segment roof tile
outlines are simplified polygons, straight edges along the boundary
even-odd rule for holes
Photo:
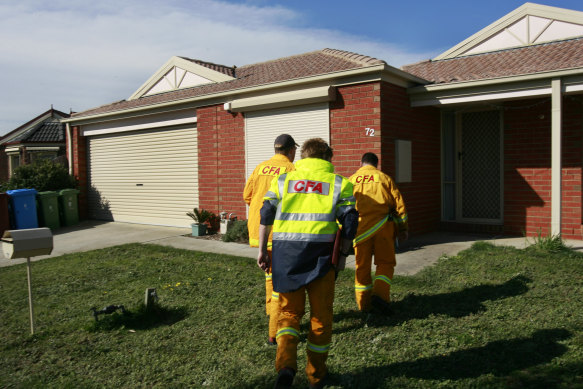
[[[379,65],[386,62],[374,58],[340,50],[324,49],[318,51],[282,58],[260,63],[242,66],[235,69],[202,61],[187,59],[206,67],[215,66],[217,71],[227,71],[231,69],[236,78],[228,81],[197,86],[143,97],[133,100],[123,100],[71,115],[76,118],[118,111],[167,102],[176,101],[221,92],[234,91],[239,89],[330,73]]]
[[[512,49],[457,58],[437,61],[426,61],[414,64],[403,66],[403,70],[416,76],[436,84],[480,80],[512,76],[524,75],[583,67],[583,38]]]

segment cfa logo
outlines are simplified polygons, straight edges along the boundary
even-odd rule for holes
[[[288,183],[288,193],[312,193],[322,195],[328,195],[330,188],[330,183],[324,182],[315,181],[307,180],[290,180]]]
[[[262,165],[260,169],[261,176],[262,175],[276,176],[285,173],[286,169],[285,167],[275,166],[266,165]]]
[[[356,176],[353,180],[354,183],[358,184],[363,183],[363,184],[372,183],[376,183],[380,181],[379,175],[375,174],[373,175],[362,175]]]

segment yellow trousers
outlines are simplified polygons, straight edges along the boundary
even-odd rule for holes
[[[271,266],[270,266],[267,273],[265,273],[265,284],[266,298],[265,300],[266,314],[269,318],[269,322],[268,335],[269,338],[275,338],[277,331],[277,325],[279,313],[279,293],[275,292],[273,289]],[[272,251],[268,249],[268,255],[271,263],[272,255]]]
[[[395,227],[394,223],[389,221],[384,225],[371,237],[355,246],[355,266],[356,270],[355,279],[355,295],[358,308],[362,311],[368,311],[371,307],[371,297],[373,294],[379,297],[386,302],[390,302],[390,290],[396,263],[394,243],[395,235]],[[376,267],[374,282],[372,278],[371,271],[372,260],[373,254]]]
[[[332,268],[324,277],[315,280],[296,291],[288,293],[280,293],[279,297],[280,305],[280,312],[278,321],[276,367],[277,371],[287,367],[297,371],[297,347],[299,340],[300,321],[305,312],[305,298],[307,293],[310,305],[310,329],[307,341],[307,360],[306,373],[311,384],[318,384],[327,374],[326,362],[331,341],[332,333],[333,309],[335,278],[335,273]]]

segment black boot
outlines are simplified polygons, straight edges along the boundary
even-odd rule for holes
[[[279,370],[277,378],[275,384],[274,389],[288,389],[292,387],[293,380],[295,375],[295,371],[293,369],[289,368],[284,368],[280,370]]]

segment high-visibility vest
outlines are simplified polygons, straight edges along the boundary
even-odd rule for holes
[[[337,217],[345,212],[347,208],[355,208],[355,199],[352,192],[352,185],[346,178],[333,173],[333,165],[325,160],[313,158],[308,158],[296,162],[296,171],[282,174],[273,181],[269,190],[263,199],[269,201],[277,208],[273,228],[273,240],[324,242],[333,242],[338,228]]]
[[[346,178],[333,173],[334,166],[325,160],[309,158],[298,161],[295,165],[297,170],[283,174],[274,179],[264,199],[264,209],[276,210],[273,221],[273,248],[272,269],[274,290],[281,293],[291,292],[327,274],[331,267],[331,258],[336,234],[338,227],[337,219],[345,220],[346,215],[355,211],[355,202],[352,185]]]

